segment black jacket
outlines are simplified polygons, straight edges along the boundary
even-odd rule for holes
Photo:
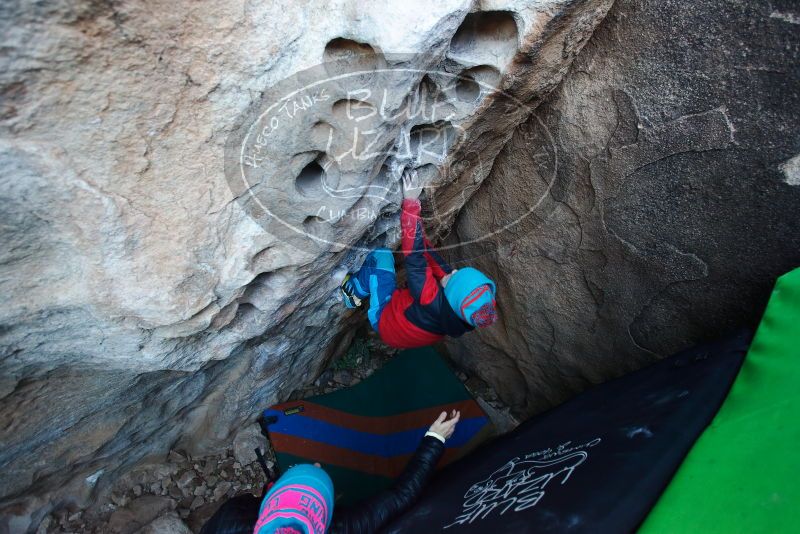
[[[335,509],[330,534],[371,534],[377,532],[395,518],[410,508],[418,499],[434,472],[436,466],[444,451],[444,444],[434,437],[425,436],[402,473],[394,482],[392,487],[349,508]]]

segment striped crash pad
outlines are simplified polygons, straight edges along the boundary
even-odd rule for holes
[[[271,441],[276,453],[278,467],[281,472],[298,463],[320,462],[333,479],[337,505],[351,504],[387,488],[400,473],[430,425],[442,411],[456,409],[461,411],[461,419],[454,434],[447,442],[446,451],[439,468],[463,456],[491,435],[491,426],[486,415],[434,349],[424,348],[403,351],[372,375],[354,386],[324,395],[278,404],[263,412]]]

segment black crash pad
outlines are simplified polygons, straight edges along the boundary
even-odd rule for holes
[[[512,433],[493,442],[441,471],[418,504],[384,531],[390,533],[461,533],[631,532],[642,522],[697,438],[713,418],[727,394],[743,360],[750,336],[744,331],[725,340],[688,350],[618,379],[596,386],[554,409],[529,420]]]

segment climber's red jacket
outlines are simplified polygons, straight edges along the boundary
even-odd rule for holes
[[[421,206],[418,199],[404,199],[402,204],[401,223],[401,247],[406,266],[408,287],[395,290],[389,302],[381,313],[378,325],[379,334],[386,344],[398,348],[414,348],[433,344],[447,336],[458,337],[474,328],[459,318],[448,302],[439,281],[453,270],[433,248],[424,234],[420,217]]]

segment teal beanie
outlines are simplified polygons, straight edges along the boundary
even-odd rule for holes
[[[495,283],[479,270],[471,267],[466,267],[456,271],[449,279],[444,289],[445,297],[452,308],[460,318],[472,326],[477,327],[485,327],[494,323],[497,317],[495,300],[496,288]]]

